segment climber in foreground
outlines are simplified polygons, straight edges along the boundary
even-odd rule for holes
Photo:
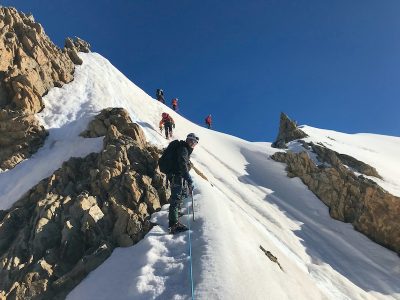
[[[212,124],[212,118],[210,113],[205,119],[205,123],[206,123],[208,129],[210,129]]]
[[[168,179],[171,184],[171,195],[169,201],[170,205],[169,210],[169,232],[172,234],[188,230],[187,226],[179,222],[179,209],[183,202],[183,200],[186,196],[185,191],[187,185],[190,194],[193,190],[193,181],[189,173],[190,167],[190,156],[194,148],[198,144],[199,140],[197,135],[193,133],[187,134],[186,141],[180,140],[182,141],[176,140],[172,141],[164,151],[159,161],[160,171],[166,174]]]
[[[156,99],[161,102],[165,104],[164,93],[162,89],[157,89],[156,92]]]
[[[166,139],[172,138],[172,128],[175,128],[175,124],[173,118],[167,113],[163,112],[162,114],[162,118],[159,123],[159,128],[162,133],[163,127],[164,125]]]

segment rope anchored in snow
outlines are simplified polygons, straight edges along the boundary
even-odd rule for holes
[[[190,223],[190,216],[188,219],[188,230],[189,248],[190,268],[190,272],[191,290],[191,296],[192,300],[194,300],[194,290],[193,271],[192,254],[191,237],[191,233],[190,235],[191,230]],[[190,190],[190,195],[192,200],[192,204],[193,222],[194,220],[194,211],[193,194],[192,190]],[[188,198],[187,202],[188,214],[190,214],[190,202]]]

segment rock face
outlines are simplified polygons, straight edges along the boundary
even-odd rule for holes
[[[73,40],[71,38],[67,38],[65,41],[65,49],[73,63],[79,65],[83,63],[83,62],[79,57],[77,53],[79,52],[83,52],[87,53],[90,52],[90,44],[83,40],[78,37],[75,38],[77,39]]]
[[[87,44],[79,39],[71,43],[75,46],[61,50],[50,41],[40,24],[35,22],[32,16],[28,16],[12,8],[0,7],[0,115],[0,168],[5,169],[12,168],[22,160],[28,157],[42,145],[47,135],[44,129],[33,115],[44,108],[42,97],[53,87],[59,87],[73,80],[74,63],[81,63],[77,54],[79,50],[86,49]]]
[[[282,112],[280,116],[280,122],[279,133],[277,137],[275,142],[271,146],[275,148],[280,148],[282,149],[287,148],[286,143],[297,139],[301,139],[307,137],[307,135],[303,131],[299,129],[294,121],[290,120],[288,116]]]
[[[372,176],[380,177],[374,168],[349,156],[339,154],[327,148],[316,145],[310,143],[311,148],[316,153],[321,164],[317,166],[310,158],[306,152],[294,153],[290,151],[286,153],[282,152],[275,153],[272,158],[277,161],[286,163],[289,177],[299,177],[317,197],[329,207],[330,215],[336,219],[353,224],[354,228],[367,236],[374,241],[400,254],[400,198],[392,195],[384,190],[373,181],[366,178],[362,175],[356,176],[351,169],[354,169],[361,173]]]
[[[157,165],[159,151],[147,144],[143,132],[137,124],[132,123],[126,110],[115,108],[103,110],[90,124],[88,130],[82,134],[90,138],[105,135],[103,150],[99,153],[93,153],[84,158],[72,158],[53,174],[34,187],[9,210],[0,212],[0,298],[15,299],[61,299],[92,270],[102,263],[112,252],[115,247],[123,247],[132,245],[141,239],[152,226],[148,216],[159,209],[167,200],[168,192],[165,188],[165,178],[159,171]]]

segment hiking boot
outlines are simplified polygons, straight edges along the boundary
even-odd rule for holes
[[[183,224],[179,222],[176,223],[169,228],[169,232],[172,234],[183,232],[188,230],[188,227]]]

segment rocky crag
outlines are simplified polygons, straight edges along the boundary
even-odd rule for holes
[[[364,175],[381,178],[376,169],[348,155],[341,154],[323,146],[299,141],[304,148],[304,152],[296,153],[289,151],[275,153],[272,158],[287,165],[286,169],[289,177],[299,177],[317,197],[329,207],[330,215],[335,219],[353,224],[354,228],[367,236],[374,241],[400,254],[400,198],[390,194],[373,181],[368,179]],[[319,163],[315,163],[309,156],[310,151],[317,155]],[[363,174],[356,176],[355,172]]]
[[[0,299],[61,299],[91,271],[103,262],[112,252],[115,247],[123,247],[132,245],[141,239],[152,226],[149,220],[150,214],[160,209],[161,205],[166,203],[169,191],[165,189],[165,178],[159,171],[157,165],[159,150],[147,144],[143,133],[139,125],[133,123],[124,109],[115,108],[103,110],[90,124],[88,130],[81,134],[88,138],[105,136],[103,150],[99,153],[93,153],[83,158],[72,158],[52,175],[42,181],[28,192],[9,210],[0,212]]]
[[[296,122],[289,119],[289,118],[286,114],[282,112],[280,115],[280,121],[279,132],[275,142],[271,144],[273,145],[271,147],[284,149],[287,148],[286,143],[287,143],[294,140],[301,139],[307,137],[307,133],[306,135],[302,130],[298,128]]]
[[[42,26],[30,15],[26,15],[13,8],[0,7],[0,148],[0,169],[9,169],[36,152],[38,148],[42,146],[47,134],[34,115],[44,108],[42,97],[53,87],[59,87],[73,80],[74,65],[83,63],[76,52],[82,51],[89,51],[89,45],[81,39],[72,40],[68,38],[63,51],[53,44],[45,33]]]

